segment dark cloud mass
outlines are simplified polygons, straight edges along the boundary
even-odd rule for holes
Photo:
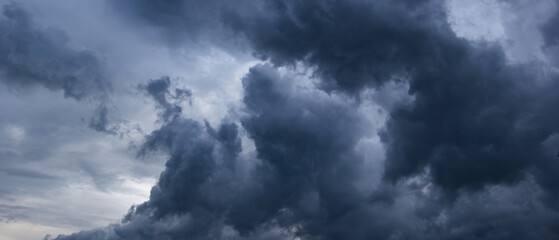
[[[152,188],[149,200],[131,208],[121,223],[101,229],[81,232],[55,239],[410,239],[559,239],[559,185],[556,179],[559,169],[557,155],[559,140],[558,75],[542,62],[511,64],[499,44],[487,42],[472,42],[456,36],[448,22],[445,3],[441,1],[278,1],[239,2],[235,5],[218,1],[201,2],[184,0],[163,2],[143,1],[126,1],[110,4],[130,18],[167,29],[167,34],[217,35],[215,29],[204,30],[216,24],[244,39],[256,57],[269,63],[253,66],[243,78],[243,115],[239,119],[225,120],[215,128],[208,122],[204,124],[183,116],[179,102],[192,96],[189,90],[171,90],[169,77],[163,77],[140,86],[159,106],[161,127],[148,135],[139,154],[146,155],[154,151],[166,152],[169,158],[156,186]],[[413,101],[398,104],[391,109],[385,124],[379,133],[386,157],[368,156],[359,150],[360,143],[374,135],[374,130],[360,106],[367,90],[379,89],[391,81],[407,84]],[[310,69],[319,86],[303,87],[297,85],[297,77],[283,72],[298,64]],[[365,162],[373,158],[382,158],[382,178],[365,190],[360,185],[370,174]],[[547,47],[556,44],[556,29],[551,27],[557,16],[541,28]]]
[[[556,25],[559,21],[559,13],[556,12],[548,21],[541,26],[542,34],[545,40],[546,45],[550,46],[551,45],[558,45],[559,43],[559,30],[555,27]]]
[[[309,235],[327,235],[338,236],[338,232],[327,233],[324,224],[357,208],[368,197],[351,186],[358,174],[362,160],[354,151],[355,144],[366,132],[361,117],[342,104],[325,96],[319,97],[290,92],[292,86],[269,66],[256,66],[243,80],[245,95],[244,101],[249,115],[241,120],[243,127],[256,146],[257,159],[238,159],[241,148],[237,125],[233,123],[224,123],[214,130],[208,123],[204,126],[191,120],[178,117],[168,118],[163,115],[164,126],[148,135],[143,151],[162,150],[169,153],[170,157],[156,187],[152,189],[149,201],[133,208],[122,224],[103,231],[95,231],[91,234],[107,231],[107,240],[112,233],[124,239],[131,235],[133,239],[157,239],[167,237],[171,239],[214,239],[224,237],[224,227],[228,226],[236,231],[235,238],[249,238],[269,234],[281,239],[286,233],[269,233],[270,229],[276,222],[287,227],[299,225],[307,230]],[[179,221],[176,229],[160,232],[150,223],[170,220],[175,218]],[[168,92],[168,83],[165,78],[149,82],[148,87],[161,83],[158,93]],[[164,112],[176,108],[164,108]],[[167,105],[167,101],[161,101],[163,106]]]
[[[297,61],[302,61],[316,68],[315,72],[322,81],[325,89],[356,93],[367,87],[379,87],[387,81],[409,81],[410,87],[409,93],[416,98],[412,106],[403,106],[393,111],[383,135],[388,148],[385,177],[391,181],[416,174],[427,166],[436,183],[450,190],[465,188],[482,188],[485,184],[509,182],[520,179],[526,168],[533,166],[541,159],[539,147],[543,141],[558,130],[555,124],[544,125],[529,116],[543,114],[529,111],[535,106],[542,104],[538,98],[545,96],[552,99],[555,94],[546,89],[555,87],[553,82],[543,88],[534,85],[539,70],[524,66],[507,66],[503,50],[488,43],[475,45],[456,36],[447,22],[444,7],[439,1],[408,2],[404,1],[383,2],[339,1],[265,1],[261,7],[262,11],[226,15],[229,24],[252,43],[257,54],[277,65],[293,64]],[[550,118],[558,119],[555,110],[543,110]]]
[[[554,62],[555,66],[559,66],[559,31],[556,26],[559,22],[559,12],[556,8],[554,15],[544,23],[540,27],[541,32],[544,40],[544,50],[547,54],[547,56],[550,60]],[[555,1],[555,5],[559,5],[559,1]]]
[[[291,64],[296,61],[303,61],[316,68],[315,72],[323,82],[323,88],[327,90],[340,90],[356,93],[365,87],[377,87],[388,81],[404,78],[416,65],[436,61],[442,53],[438,50],[441,44],[448,44],[446,37],[451,31],[445,21],[444,7],[429,1],[393,1],[389,2],[379,1],[369,2],[363,1],[263,1],[257,7],[262,11],[242,10],[232,10],[224,13],[226,24],[247,38],[253,46],[257,56],[270,61],[277,65]]]
[[[261,1],[253,5],[236,7],[223,4],[220,16],[226,25],[247,38],[257,55],[277,65],[289,65],[301,60],[315,68],[315,72],[325,90],[357,93],[367,87],[377,87],[388,81],[409,81],[411,94],[417,99],[412,106],[403,106],[393,111],[384,135],[389,148],[386,178],[395,180],[417,173],[428,165],[436,182],[447,188],[480,188],[486,183],[510,182],[520,178],[525,169],[541,159],[539,147],[543,141],[558,130],[553,124],[542,125],[533,119],[544,113],[532,111],[534,106],[541,106],[543,97],[553,102],[554,94],[548,90],[554,83],[542,87],[535,84],[541,70],[531,66],[508,66],[501,47],[488,43],[475,45],[455,35],[446,20],[445,5],[440,1],[393,1],[389,3],[377,1]],[[177,18],[177,12],[170,12],[173,6],[165,5],[162,10],[152,14],[168,14],[169,27],[188,22]],[[555,20],[551,19],[545,28],[544,35],[553,35],[556,29],[550,27]],[[187,1],[175,2],[182,7],[205,5]],[[556,111],[540,109],[554,119]],[[143,18],[156,24],[162,23],[139,13]]]

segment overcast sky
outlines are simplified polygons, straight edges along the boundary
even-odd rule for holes
[[[218,239],[559,239],[559,69],[559,3],[555,0],[382,0],[308,1],[283,0],[195,1],[106,0],[0,1],[0,240]]]

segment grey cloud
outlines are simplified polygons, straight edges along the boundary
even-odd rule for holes
[[[544,23],[541,27],[542,34],[543,34],[546,45],[550,46],[553,45],[558,45],[559,43],[559,31],[556,26],[559,22],[559,11],[556,10],[556,14],[554,15]]]
[[[90,118],[89,122],[89,126],[90,128],[100,132],[106,132],[112,134],[116,134],[116,127],[109,127],[110,123],[109,119],[108,118],[108,109],[106,105],[102,104],[96,108],[96,109],[93,116]]]
[[[451,30],[445,20],[444,8],[435,1],[393,1],[389,3],[378,1],[374,2],[358,1],[264,1],[256,8],[260,11],[245,9],[224,11],[224,22],[237,32],[246,37],[253,47],[256,55],[264,59],[268,59],[276,65],[292,64],[296,61],[302,61],[315,68],[315,72],[322,81],[322,88],[330,91],[339,90],[357,93],[364,87],[378,87],[391,80],[404,78],[418,64],[437,61],[441,58],[440,45],[447,44],[445,37]]]
[[[221,44],[224,38],[232,42],[239,41],[231,37],[231,31],[247,40],[254,54],[261,59],[268,59],[276,65],[291,64],[296,61],[304,61],[317,68],[316,72],[323,80],[323,88],[329,90],[341,89],[352,92],[358,92],[363,86],[379,86],[386,82],[395,78],[404,78],[406,70],[423,61],[435,60],[427,57],[437,57],[437,52],[431,54],[429,49],[436,48],[444,36],[452,31],[445,21],[445,7],[438,1],[394,1],[390,3],[353,1],[310,1],[306,2],[290,1],[244,1],[233,4],[228,1],[201,1],[179,0],[167,2],[123,2],[111,3],[117,9],[136,20],[165,29],[169,36],[187,35],[193,38],[201,38],[214,44]]]
[[[67,36],[62,32],[54,29],[38,27],[28,13],[15,4],[3,5],[3,15],[0,21],[0,64],[1,80],[7,84],[19,87],[23,87],[34,84],[41,85],[52,90],[62,90],[65,96],[79,100],[87,98],[104,98],[110,88],[102,61],[92,52],[84,50],[75,50],[69,47]]]
[[[187,89],[175,89],[174,95],[171,94],[170,86],[171,84],[170,77],[164,76],[158,79],[152,80],[146,85],[140,85],[138,88],[145,91],[150,97],[154,99],[158,107],[159,107],[165,110],[161,113],[162,120],[166,122],[171,120],[179,116],[182,112],[182,108],[178,104],[185,100],[189,100],[189,103],[192,95],[191,91]],[[179,101],[177,103],[173,103],[169,102],[169,98]]]
[[[553,180],[557,173],[555,152],[549,156],[557,141],[559,113],[555,105],[559,95],[555,93],[557,76],[537,64],[510,65],[500,47],[491,43],[472,43],[456,36],[447,22],[444,1],[267,1],[235,5],[212,3],[197,5],[197,1],[175,1],[166,3],[140,2],[131,10],[142,20],[181,33],[204,34],[208,16],[219,17],[223,24],[247,40],[256,56],[273,64],[253,67],[243,79],[245,116],[240,119],[242,130],[234,123],[223,123],[217,128],[181,117],[182,108],[168,100],[170,80],[164,77],[142,86],[160,107],[163,126],[147,136],[142,152],[161,151],[170,154],[166,166],[148,201],[132,208],[121,223],[102,229],[56,237],[60,239],[261,239],[279,227],[285,235],[271,235],[278,238],[293,236],[310,239],[553,239],[558,237],[555,206],[558,184]],[[413,101],[391,107],[386,127],[380,134],[386,149],[384,180],[372,194],[358,190],[354,184],[367,173],[362,171],[363,157],[355,151],[357,143],[369,133],[366,121],[356,110],[357,103],[336,100],[340,96],[358,96],[364,89],[381,87],[391,81],[408,83]],[[299,61],[313,70],[323,92],[303,91],[294,86],[292,80],[278,73],[275,67],[296,65]],[[256,159],[242,155],[240,135],[244,131],[255,145]],[[536,193],[526,193],[523,183]],[[246,173],[236,166],[244,166],[249,169]],[[205,8],[218,4],[219,10]]]
[[[456,36],[448,24],[444,4],[440,1],[395,1],[391,2],[333,1],[262,1],[253,5],[231,6],[223,4],[219,15],[224,24],[247,39],[257,56],[270,60],[275,66],[292,65],[299,60],[316,69],[315,74],[322,82],[321,87],[329,91],[337,90],[349,93],[358,93],[365,88],[382,86],[388,81],[409,81],[409,93],[416,99],[413,104],[393,109],[383,138],[388,148],[385,179],[393,181],[417,174],[427,167],[436,183],[452,191],[463,188],[479,189],[488,184],[511,183],[521,179],[528,169],[538,164],[541,143],[558,129],[537,116],[550,111],[532,112],[533,107],[541,103],[537,97],[553,98],[553,93],[545,90],[554,86],[538,87],[539,71],[528,66],[509,66],[501,49],[489,43],[473,44]],[[199,6],[193,1],[180,1],[181,6]],[[552,120],[557,115],[547,114]],[[148,17],[142,16],[145,20],[154,21]],[[168,27],[176,26],[168,23]]]
[[[504,65],[505,60],[501,50],[490,46],[481,50],[471,49],[466,45],[461,47],[463,54],[455,55],[456,63],[448,62],[446,68],[420,73],[411,85],[410,90],[415,95],[415,101],[412,107],[402,107],[392,112],[384,135],[389,146],[386,173],[387,179],[394,179],[421,171],[427,165],[436,183],[450,189],[463,188],[479,188],[488,183],[498,183],[517,180],[526,168],[532,165],[538,158],[538,145],[555,130],[553,125],[543,126],[541,130],[521,126],[529,123],[523,121],[528,115],[527,111],[530,107],[530,92],[524,92],[522,88],[532,81],[530,73]]]
[[[314,97],[290,93],[290,87],[270,66],[257,66],[244,78],[245,96],[244,100],[249,115],[241,121],[250,138],[255,141],[258,157],[248,176],[238,176],[237,169],[241,149],[237,124],[224,122],[216,131],[208,123],[204,126],[194,121],[180,117],[171,118],[161,128],[148,135],[144,148],[148,151],[161,150],[169,153],[170,157],[157,185],[152,189],[149,201],[133,208],[120,225],[106,233],[102,239],[125,239],[131,238],[153,239],[165,236],[171,239],[199,239],[222,238],[223,230],[226,226],[235,230],[237,238],[258,239],[262,230],[278,224],[286,227],[301,224],[308,232],[309,236],[335,236],[334,233],[320,232],[328,229],[324,224],[346,214],[367,199],[367,195],[359,193],[351,186],[363,160],[352,151],[364,132],[361,118],[344,105],[326,97]],[[181,227],[164,229],[156,227],[167,220]],[[90,238],[101,231],[93,231]],[[318,119],[322,119],[322,124],[315,124]],[[81,233],[73,236],[82,236],[86,233]],[[163,113],[169,109],[162,108]],[[57,239],[73,239],[61,237]]]
[[[232,9],[224,13],[226,24],[248,39],[257,55],[279,66],[295,64],[299,60],[314,68],[324,90],[357,93],[366,88],[383,86],[387,81],[409,81],[409,94],[413,96],[415,102],[393,109],[382,136],[387,148],[385,179],[394,181],[415,175],[428,168],[434,182],[451,192],[460,189],[480,189],[489,184],[512,183],[522,179],[525,173],[544,159],[540,149],[543,141],[559,129],[548,121],[557,121],[558,117],[554,110],[536,107],[551,104],[556,95],[548,90],[554,87],[553,82],[542,87],[536,84],[544,79],[553,79],[554,76],[541,77],[539,66],[509,66],[501,48],[490,43],[473,44],[456,36],[447,22],[444,4],[440,1],[396,1],[390,2],[334,1],[330,2],[314,1],[263,1],[257,11]],[[539,118],[546,113],[547,119]]]
[[[255,143],[258,158],[262,160],[262,164],[256,170],[254,193],[245,194],[250,197],[244,200],[240,207],[232,210],[232,218],[241,232],[253,229],[255,224],[283,215],[287,224],[300,225],[308,231],[310,235],[327,235],[323,228],[323,223],[344,215],[349,211],[355,208],[364,197],[351,187],[358,175],[362,160],[354,151],[357,141],[367,133],[364,127],[362,118],[347,106],[328,98],[291,92],[289,86],[283,87],[287,80],[280,77],[268,66],[258,66],[251,69],[249,73],[243,80],[245,91],[244,103],[253,115],[242,120],[243,126]],[[255,211],[249,212],[253,205],[261,206]],[[287,212],[281,213],[282,208]]]
[[[414,186],[388,185],[371,199],[369,194],[356,190],[354,182],[367,172],[360,171],[363,163],[360,155],[355,152],[355,147],[360,138],[367,136],[365,122],[352,105],[324,93],[299,90],[290,84],[294,81],[282,76],[271,66],[261,65],[252,68],[242,80],[245,92],[244,102],[247,115],[241,119],[242,126],[256,146],[256,160],[240,157],[239,134],[237,124],[223,123],[218,129],[178,116],[170,119],[160,128],[149,135],[144,146],[148,151],[160,150],[168,153],[170,157],[157,185],[152,189],[149,201],[133,207],[120,223],[101,229],[82,232],[55,238],[59,240],[66,239],[265,239],[271,235],[277,240],[296,236],[306,239],[411,239],[519,239],[535,237],[542,239],[554,239],[558,233],[553,231],[557,214],[538,201],[538,186],[530,182],[527,187],[515,187],[499,186],[492,190],[458,196],[453,203],[447,202],[437,187],[429,188],[429,177]],[[248,174],[240,176],[238,166],[247,160],[251,161]],[[282,234],[272,234],[275,228],[285,229]],[[525,190],[536,191],[526,195]]]
[[[559,22],[559,9],[555,9],[555,14],[550,17],[547,21],[543,23],[540,27],[541,32],[543,37],[544,43],[542,47],[543,52],[545,53],[548,59],[552,62],[555,67],[559,66],[559,31],[556,26]],[[555,1],[556,8],[559,8],[559,2]]]
[[[51,28],[40,27],[29,14],[16,3],[3,5],[0,20],[0,81],[11,87],[18,88],[24,88],[39,85],[54,91],[62,91],[65,97],[72,98],[76,100],[92,100],[101,103],[90,122],[90,126],[93,130],[115,133],[110,128],[107,119],[107,108],[104,106],[108,99],[111,89],[106,67],[98,55],[92,51],[75,49],[70,46],[68,38],[64,32]]]
[[[162,37],[163,43],[169,46],[176,47],[183,46],[185,42],[190,43],[199,43],[203,44],[207,42],[226,44],[232,39],[223,39],[225,30],[219,16],[224,4],[236,5],[235,3],[219,0],[197,1],[172,0],[170,1],[145,1],[147,0],[135,1],[126,0],[122,1],[106,1],[117,13],[130,22],[132,27],[136,26],[138,22],[144,23],[144,25],[152,27],[152,30]],[[219,37],[213,37],[214,35]]]

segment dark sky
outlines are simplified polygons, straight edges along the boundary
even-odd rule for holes
[[[256,1],[194,0],[0,1],[0,240],[28,239],[67,240],[291,239],[295,240],[366,239],[559,239],[559,59],[559,3],[555,0],[390,0],[262,0]]]

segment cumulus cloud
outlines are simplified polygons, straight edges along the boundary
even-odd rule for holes
[[[526,120],[541,114],[533,111],[532,105],[541,105],[542,94],[551,98],[555,95],[547,90],[554,85],[537,86],[541,69],[524,66],[509,66],[499,45],[488,43],[471,43],[455,35],[446,18],[446,9],[442,1],[396,1],[389,3],[378,2],[344,1],[323,2],[319,1],[262,1],[251,7],[222,5],[221,15],[212,11],[207,14],[221,16],[223,23],[247,39],[256,55],[269,60],[276,66],[291,65],[301,61],[312,67],[323,88],[329,91],[341,91],[356,94],[367,87],[378,87],[389,81],[408,81],[410,86],[409,93],[416,99],[412,106],[403,106],[394,110],[388,123],[384,138],[388,147],[386,178],[394,180],[413,175],[428,167],[436,183],[449,188],[480,188],[486,184],[509,182],[520,179],[525,170],[537,162],[540,144],[558,129],[552,125],[541,126],[536,129],[520,129],[517,125],[537,126],[541,123]],[[166,6],[164,11],[156,11],[150,15],[181,16],[181,12],[167,13],[171,6]],[[190,1],[178,1],[180,7],[203,6]],[[179,23],[189,23],[172,17],[165,26],[172,27]],[[140,14],[143,19],[158,24],[162,22]],[[139,3],[139,9],[148,8]],[[197,14],[186,16],[190,18],[196,18]]]
[[[256,151],[255,159],[240,155],[241,149],[238,124],[224,122],[218,129],[181,117],[169,118],[163,126],[149,135],[144,146],[147,150],[160,150],[168,153],[170,157],[157,185],[152,189],[150,200],[131,209],[122,222],[103,229],[82,232],[67,236],[60,236],[55,239],[281,239],[299,237],[307,239],[360,239],[364,238],[397,239],[436,239],[463,238],[474,235],[479,239],[491,239],[537,237],[550,240],[558,234],[553,231],[557,213],[547,212],[547,207],[537,200],[526,195],[524,191],[533,191],[534,196],[541,195],[539,188],[533,181],[515,188],[498,187],[473,195],[459,196],[453,204],[448,204],[436,189],[429,189],[429,180],[424,179],[389,190],[375,193],[371,199],[368,194],[355,188],[355,181],[367,173],[361,170],[364,161],[355,148],[359,139],[367,136],[365,121],[350,104],[330,95],[294,89],[291,81],[270,66],[262,65],[253,68],[243,79],[247,115],[241,119],[241,125],[255,145]]]
[[[558,170],[556,154],[559,112],[554,106],[559,97],[555,92],[558,76],[541,62],[513,64],[508,61],[501,46],[490,42],[472,42],[457,36],[448,23],[444,2],[436,0],[412,1],[261,1],[234,5],[217,1],[201,3],[186,0],[160,3],[142,1],[117,3],[117,9],[127,6],[127,16],[167,29],[170,34],[215,35],[215,31],[205,29],[216,24],[244,39],[256,57],[269,63],[252,67],[242,80],[244,92],[244,115],[237,120],[225,121],[216,128],[184,117],[180,106],[168,100],[191,95],[186,89],[171,93],[169,78],[163,77],[141,86],[159,105],[162,127],[148,135],[142,151],[164,151],[169,158],[156,186],[152,189],[149,201],[132,208],[121,223],[102,229],[82,232],[56,239],[269,239],[303,238],[308,239],[557,239],[557,197],[559,186],[553,179]],[[371,129],[366,119],[358,110],[363,91],[384,87],[388,82],[409,85],[408,95],[412,100],[390,106],[387,122],[379,134],[386,151],[382,182],[371,192],[360,190],[356,184],[368,174],[363,169],[365,158],[357,149],[359,141],[370,136]],[[306,89],[295,84],[295,77],[281,73],[281,69],[290,69],[300,63],[310,70],[318,88]],[[550,22],[541,29],[548,44],[554,44],[554,30],[549,29]],[[253,156],[247,142],[242,141],[244,133],[254,148]]]
[[[264,234],[279,220],[284,225],[314,225],[345,214],[358,206],[367,196],[356,191],[351,185],[363,160],[354,152],[355,145],[365,131],[359,115],[350,111],[345,105],[329,98],[325,95],[319,98],[290,92],[291,88],[271,66],[255,66],[243,80],[245,91],[244,102],[247,108],[247,116],[241,120],[242,125],[256,146],[257,159],[238,159],[241,148],[237,123],[223,123],[216,129],[181,117],[169,118],[162,114],[165,124],[147,137],[144,148],[148,150],[162,150],[169,153],[170,157],[157,185],[152,190],[149,201],[133,208],[125,218],[123,224],[109,230],[95,231],[90,233],[107,232],[107,239],[111,239],[109,235],[125,231],[122,237],[147,235],[141,239],[152,239],[160,237],[205,239],[222,237],[225,227],[230,227],[237,237]],[[180,227],[160,231],[153,223],[161,223],[169,220]],[[246,176],[241,175],[248,160],[251,164]],[[325,226],[313,226],[313,236]],[[168,84],[159,89],[167,93]],[[169,104],[165,101],[157,101],[164,107]],[[161,108],[166,112],[174,108]],[[322,124],[315,124],[321,118]]]

